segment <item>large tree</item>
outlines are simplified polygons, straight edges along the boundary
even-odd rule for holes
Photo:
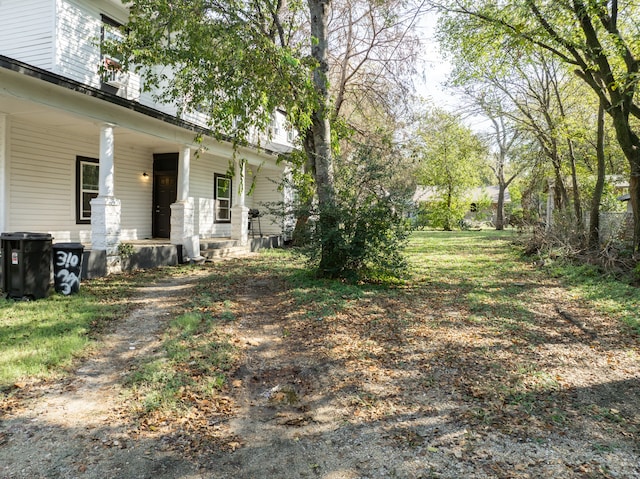
[[[485,110],[485,114],[491,122],[493,130],[493,141],[494,149],[489,166],[498,184],[498,196],[495,226],[497,230],[503,230],[505,226],[504,210],[505,194],[506,190],[513,181],[523,170],[523,166],[522,161],[516,162],[516,158],[514,154],[521,132],[508,123],[507,119],[500,111],[487,107]]]
[[[634,253],[640,252],[640,137],[634,124],[640,117],[640,106],[636,97],[639,75],[640,34],[637,24],[640,13],[640,5],[636,2],[620,2],[616,0],[560,0],[551,2],[538,0],[521,0],[506,2],[496,2],[492,0],[453,0],[435,2],[442,10],[449,28],[476,32],[479,40],[501,41],[505,50],[515,49],[523,45],[534,46],[549,52],[573,68],[575,73],[596,93],[613,121],[617,139],[630,167],[630,190],[634,219]]]

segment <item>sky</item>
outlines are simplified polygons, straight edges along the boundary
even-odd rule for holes
[[[421,18],[418,28],[421,33],[423,44],[423,51],[421,57],[422,70],[416,79],[417,89],[420,95],[426,99],[430,99],[434,105],[455,113],[460,111],[461,107],[464,103],[460,96],[450,89],[446,88],[445,84],[452,69],[452,65],[446,60],[440,52],[440,48],[435,38],[437,18],[436,13],[428,13]],[[462,122],[477,133],[486,133],[491,129],[491,125],[486,118],[478,116],[465,116]]]
[[[422,68],[416,81],[420,94],[424,97],[432,100],[436,105],[448,108],[454,108],[456,104],[454,95],[444,85],[451,70],[451,66],[443,57],[440,53],[440,49],[435,37],[435,30],[437,19],[435,13],[428,13],[421,17],[418,29],[421,34],[423,45],[423,51],[421,57]]]

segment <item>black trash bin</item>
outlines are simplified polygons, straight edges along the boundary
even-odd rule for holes
[[[80,243],[57,243],[53,245],[54,288],[56,292],[66,295],[77,293],[80,288],[80,284],[84,246]]]
[[[50,284],[51,270],[51,254],[52,238],[50,234],[42,233],[17,232],[0,234],[0,246],[2,250],[2,290],[5,295],[12,298],[29,299],[39,299],[47,296]]]

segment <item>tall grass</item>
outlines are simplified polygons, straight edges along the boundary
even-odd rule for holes
[[[447,232],[420,231],[413,234],[408,250],[414,276],[412,281],[414,286],[421,282],[429,282],[435,289],[453,285],[458,287],[452,302],[460,303],[463,299],[473,313],[482,314],[486,313],[525,320],[530,319],[527,304],[530,299],[528,292],[531,288],[553,278],[570,291],[571,296],[586,302],[599,313],[606,314],[628,325],[631,332],[640,335],[640,289],[601,273],[597,266],[559,261],[548,263],[543,267],[535,266],[531,258],[522,256],[517,235],[511,231],[486,231]]]

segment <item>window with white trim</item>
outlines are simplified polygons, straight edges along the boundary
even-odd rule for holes
[[[215,210],[215,221],[218,223],[230,222],[231,218],[232,181],[230,177],[226,175],[214,174],[214,188]]]
[[[76,160],[76,224],[86,224],[90,223],[91,217],[91,206],[90,201],[99,195],[99,161],[96,159],[78,156]]]
[[[103,70],[102,77],[102,82],[116,87],[125,86],[127,79],[127,75],[123,72],[120,59],[106,54],[102,51],[102,66]],[[116,43],[122,41],[123,35],[120,29],[122,25],[118,22],[102,14],[101,39],[101,46],[107,42]]]

